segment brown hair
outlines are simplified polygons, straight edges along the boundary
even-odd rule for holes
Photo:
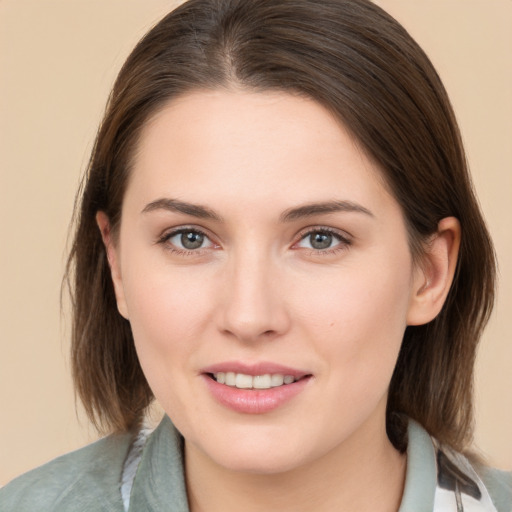
[[[389,391],[387,422],[388,434],[397,448],[403,448],[404,421],[399,412],[417,420],[438,439],[461,451],[469,445],[472,435],[472,383],[476,347],[493,305],[495,272],[494,251],[472,189],[458,127],[444,87],[427,56],[396,21],[368,0],[190,0],[165,17],[140,41],[124,65],[115,84],[94,147],[76,212],[77,227],[68,265],[73,301],[72,362],[76,388],[93,423],[107,431],[122,431],[136,427],[153,397],[137,359],[129,323],[118,313],[107,258],[94,215],[100,210],[108,214],[114,233],[118,225],[133,152],[141,130],[149,118],[169,100],[194,89],[226,88],[234,85],[255,91],[278,90],[308,95],[328,108],[346,125],[370,157],[378,163],[389,186],[403,210],[407,223],[412,254],[420,255],[423,240],[436,231],[439,220],[450,215],[459,218],[462,228],[462,239],[455,279],[441,314],[429,324],[407,328]]]

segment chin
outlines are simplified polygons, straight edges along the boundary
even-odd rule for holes
[[[295,436],[286,429],[284,433],[281,429],[266,429],[260,425],[256,430],[250,429],[240,432],[231,432],[221,436],[212,435],[208,440],[203,439],[199,442],[193,443],[194,447],[215,464],[229,471],[254,474],[272,474],[285,473],[295,469],[315,458],[315,453],[308,454],[304,449],[308,442],[303,436]]]
[[[292,454],[281,451],[271,453],[267,452],[265,453],[261,448],[257,450],[251,450],[249,454],[245,451],[235,450],[229,455],[224,453],[218,458],[214,459],[215,462],[229,471],[240,473],[259,475],[263,475],[282,474],[296,469],[306,462],[298,454],[298,449]]]

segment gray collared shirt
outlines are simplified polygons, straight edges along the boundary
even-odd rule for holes
[[[120,488],[123,471],[134,438],[128,435],[107,437],[86,447],[61,457],[16,479],[0,490],[0,512],[83,512],[93,510],[99,512],[125,512]],[[410,420],[408,432],[407,467],[405,488],[399,512],[442,512],[454,510],[512,512],[512,473],[483,468],[475,471],[464,458],[437,445],[422,427]],[[189,512],[183,469],[183,440],[168,417],[164,417],[157,429],[149,435],[143,447],[131,489],[129,512]]]

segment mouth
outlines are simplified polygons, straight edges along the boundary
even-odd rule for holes
[[[230,387],[241,389],[247,389],[264,390],[289,385],[303,378],[307,377],[307,375],[297,378],[292,375],[277,373],[272,374],[252,375],[242,373],[228,372],[217,372],[213,373],[208,373],[208,376],[219,384],[223,384]]]
[[[219,404],[238,413],[249,414],[261,414],[268,413],[295,400],[297,396],[305,392],[313,378],[313,374],[282,365],[264,362],[252,364],[244,364],[240,362],[226,362],[206,367],[200,372],[211,395]]]

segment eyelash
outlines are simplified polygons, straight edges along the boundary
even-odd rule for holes
[[[307,250],[311,256],[326,255],[330,255],[335,254],[341,251],[345,251],[353,243],[348,237],[343,235],[337,230],[326,227],[309,227],[299,233],[298,240],[291,247],[296,250],[300,249],[297,245],[308,237],[314,234],[320,234],[329,235],[336,239],[339,243],[335,247],[325,249],[301,248]],[[178,235],[185,233],[192,233],[200,235],[209,241],[215,247],[216,245],[208,234],[204,231],[196,227],[190,227],[184,226],[165,233],[157,239],[157,244],[163,245],[166,250],[172,253],[182,256],[197,256],[202,255],[204,251],[211,247],[192,249],[181,249],[176,247],[169,243],[169,240]]]

